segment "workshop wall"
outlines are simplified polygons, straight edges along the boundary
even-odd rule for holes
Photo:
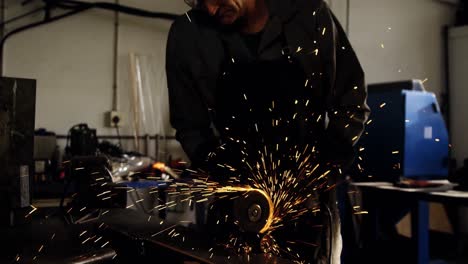
[[[64,135],[72,125],[79,123],[87,123],[92,127],[97,129],[98,135],[116,135],[116,130],[104,126],[104,113],[112,109],[113,57],[114,25],[114,13],[110,11],[93,10],[24,32],[14,36],[5,45],[4,75],[37,79],[36,128],[44,128]],[[151,55],[159,58],[159,66],[164,72],[165,64],[165,51],[167,35],[170,25],[170,21],[121,15],[120,20],[118,60],[118,111],[122,112],[125,123],[119,134],[131,135],[130,83],[130,65],[129,54],[133,52],[144,55]],[[120,4],[156,11],[183,14],[187,8],[183,1],[151,1],[121,0]],[[6,4],[6,15],[7,19],[39,6],[41,1],[34,2],[26,7],[21,7],[19,1],[9,0]],[[169,150],[175,158],[184,156],[176,142],[170,141]],[[42,19],[41,13],[22,20],[21,25]],[[173,135],[166,117],[167,134]],[[8,25],[7,29],[16,28],[20,23]],[[150,151],[155,148],[150,145]]]
[[[427,90],[434,92],[438,96],[440,104],[440,94],[444,86],[443,47],[443,26],[454,23],[456,7],[443,1],[433,0],[396,0],[392,1],[378,0],[350,0],[349,36],[364,69],[367,83],[385,82],[398,80],[413,79],[427,80],[424,84]]]

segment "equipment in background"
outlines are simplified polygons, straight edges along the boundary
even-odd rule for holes
[[[67,142],[66,151],[68,157],[79,156],[91,156],[95,155],[97,151],[98,143],[96,133],[96,129],[89,128],[87,124],[77,124],[72,127],[69,131],[67,138]]]
[[[131,180],[141,178],[145,178],[149,176],[154,176],[151,172],[151,167],[154,162],[152,158],[144,156],[134,156],[126,154],[122,154],[119,158],[115,157],[111,157],[112,170],[112,176],[113,182],[118,182],[126,180]]]
[[[33,144],[35,120],[36,81],[29,79],[12,78],[0,77],[0,222],[8,222],[3,220],[9,219],[10,226],[16,222],[15,218],[14,209],[28,207],[30,204],[30,181],[33,171]]]
[[[49,183],[54,180],[57,173],[58,167],[58,158],[59,152],[55,133],[49,132],[44,129],[39,129],[35,131],[34,140],[34,165],[35,163],[34,183]]]
[[[34,176],[32,182],[32,189],[33,199],[44,198],[57,198],[61,196],[63,189],[63,175],[59,172],[60,157],[60,153],[57,141],[56,134],[42,128],[35,131],[34,140]]]
[[[112,183],[112,178],[110,170],[111,166],[109,161],[106,157],[98,156],[78,156],[73,158],[67,163],[65,181],[66,181],[60,206],[62,208],[66,207],[71,208],[67,210],[70,222],[84,222],[84,220],[94,219],[101,214],[101,209],[105,208],[124,207],[126,202],[125,189],[121,190],[115,189]],[[65,199],[71,194],[72,200],[69,204],[65,205]]]
[[[136,180],[140,178],[145,178],[149,176],[153,176],[151,168],[154,161],[151,157],[145,156],[137,152],[130,152],[124,151],[121,147],[111,143],[107,141],[103,141],[98,144],[98,149],[100,154],[106,156],[110,160],[111,164],[111,170],[112,178],[113,182],[118,182],[128,180]]]
[[[368,85],[368,103],[371,109],[371,116],[367,126],[366,131],[360,142],[363,149],[362,154],[364,173],[371,176],[370,180],[380,180],[394,182],[399,181],[401,177],[417,180],[423,180],[442,179],[448,177],[449,157],[449,149],[448,132],[434,93],[425,91],[422,81],[417,80]]]

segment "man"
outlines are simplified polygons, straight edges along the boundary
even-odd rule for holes
[[[175,21],[170,30],[167,46],[167,69],[171,122],[177,132],[176,136],[194,166],[216,174],[216,165],[232,162],[231,167],[242,167],[245,160],[239,153],[248,148],[252,151],[263,145],[282,147],[286,144],[288,150],[310,144],[316,145],[319,155],[315,157],[325,166],[337,168],[341,171],[346,169],[354,159],[354,146],[362,133],[369,111],[366,101],[366,91],[363,72],[342,28],[325,3],[321,0],[186,0],[193,9]],[[317,250],[316,261],[338,263],[341,251],[338,213],[336,207],[335,193],[331,191],[322,201],[328,205],[334,223],[329,227],[333,235],[323,231],[324,238]],[[222,143],[233,148],[226,157],[218,152],[218,159],[210,159]],[[227,144],[231,140],[244,145],[237,150],[235,144]],[[337,179],[333,177],[329,184],[336,183]],[[333,247],[328,245],[333,236]]]

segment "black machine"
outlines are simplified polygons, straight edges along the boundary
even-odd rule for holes
[[[36,81],[29,79],[12,78],[2,77],[0,79],[0,222],[5,223],[9,221],[10,225],[14,223],[14,209],[28,207],[30,204],[30,182],[33,171],[33,147],[34,137],[35,115]]]
[[[447,129],[434,93],[425,91],[423,84],[420,80],[409,80],[396,82],[368,85],[368,103],[372,111],[371,118],[372,123],[366,127],[366,134],[362,137],[360,144],[365,150],[362,154],[364,168],[368,174],[374,176],[370,179],[394,182],[399,182],[401,178],[416,180],[425,180],[446,179],[448,175],[449,155],[449,141]]]
[[[79,156],[92,156],[96,154],[98,142],[96,134],[96,129],[89,128],[87,124],[77,124],[72,127],[69,131],[67,138],[67,143],[66,150],[68,157]]]

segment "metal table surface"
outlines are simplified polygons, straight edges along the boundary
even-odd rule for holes
[[[444,180],[436,180],[430,182],[442,184],[440,186],[428,188],[414,188],[400,187],[396,186],[392,183],[386,182],[354,182],[350,185],[357,187],[365,194],[371,197],[369,205],[369,217],[379,217],[372,214],[375,208],[379,207],[379,200],[382,199],[388,201],[394,197],[398,197],[405,200],[411,207],[411,228],[412,236],[415,241],[416,251],[417,253],[416,258],[418,264],[426,264],[430,262],[429,249],[429,207],[428,202],[435,202],[447,204],[468,206],[468,192],[463,191],[459,191],[452,189],[457,185]]]

